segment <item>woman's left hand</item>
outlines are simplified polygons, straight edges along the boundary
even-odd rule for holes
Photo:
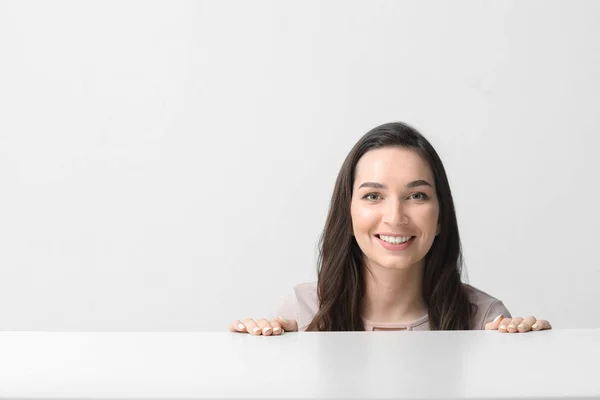
[[[504,318],[503,315],[500,315],[493,320],[485,325],[485,330],[497,330],[503,333],[523,333],[531,331],[536,331],[552,329],[550,323],[546,320],[539,320],[532,316],[529,316],[524,318],[520,317]]]

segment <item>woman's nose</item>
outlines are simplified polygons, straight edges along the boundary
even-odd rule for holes
[[[393,226],[396,225],[404,225],[408,224],[409,220],[404,208],[400,202],[394,203],[387,207],[383,217],[383,221]]]

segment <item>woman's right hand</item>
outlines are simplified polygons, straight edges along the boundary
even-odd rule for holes
[[[282,317],[278,317],[275,319],[268,320],[264,318],[255,320],[251,318],[249,318],[243,321],[239,320],[235,320],[229,325],[229,332],[248,333],[255,336],[263,335],[265,336],[274,335],[279,335],[285,331],[290,332],[297,332],[298,328],[297,321],[293,320],[288,320]]]

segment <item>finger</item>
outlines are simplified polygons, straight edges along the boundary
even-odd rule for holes
[[[263,318],[261,318],[256,321],[261,330],[262,335],[267,336],[271,335],[273,332],[273,328],[267,319]]]
[[[504,333],[508,332],[507,328],[511,321],[511,318],[503,318],[498,327],[498,331]]]
[[[277,319],[271,319],[269,322],[273,329],[272,335],[280,335],[282,332],[283,334],[283,329],[281,325],[281,322]]]
[[[510,333],[514,333],[518,332],[517,326],[523,321],[523,318],[521,317],[513,317],[507,327],[507,331]]]
[[[538,320],[533,324],[532,329],[534,331],[538,331],[543,330],[552,329],[552,327],[548,320]]]
[[[257,324],[252,318],[249,318],[245,320],[244,319],[243,323],[246,327],[247,332],[251,334],[252,335],[261,335],[261,329]]]
[[[504,315],[500,314],[492,321],[487,323],[485,326],[485,330],[497,330],[500,323]]]
[[[518,331],[522,333],[530,331],[532,326],[536,322],[536,318],[532,316],[528,316],[523,319],[523,320],[517,327]]]
[[[297,332],[298,330],[297,320],[289,320],[282,316],[280,316],[276,318],[281,322],[283,330],[289,332]]]
[[[246,326],[239,320],[233,320],[229,327],[229,331],[232,332],[246,332]]]

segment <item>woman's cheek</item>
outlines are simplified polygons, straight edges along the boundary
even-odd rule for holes
[[[360,207],[357,211],[357,217],[360,221],[360,225],[368,225],[373,223],[373,222],[377,217],[377,212],[374,208],[364,207]]]
[[[419,220],[423,222],[427,226],[437,226],[438,219],[439,215],[439,205],[432,203],[426,207],[419,209],[418,216]]]

